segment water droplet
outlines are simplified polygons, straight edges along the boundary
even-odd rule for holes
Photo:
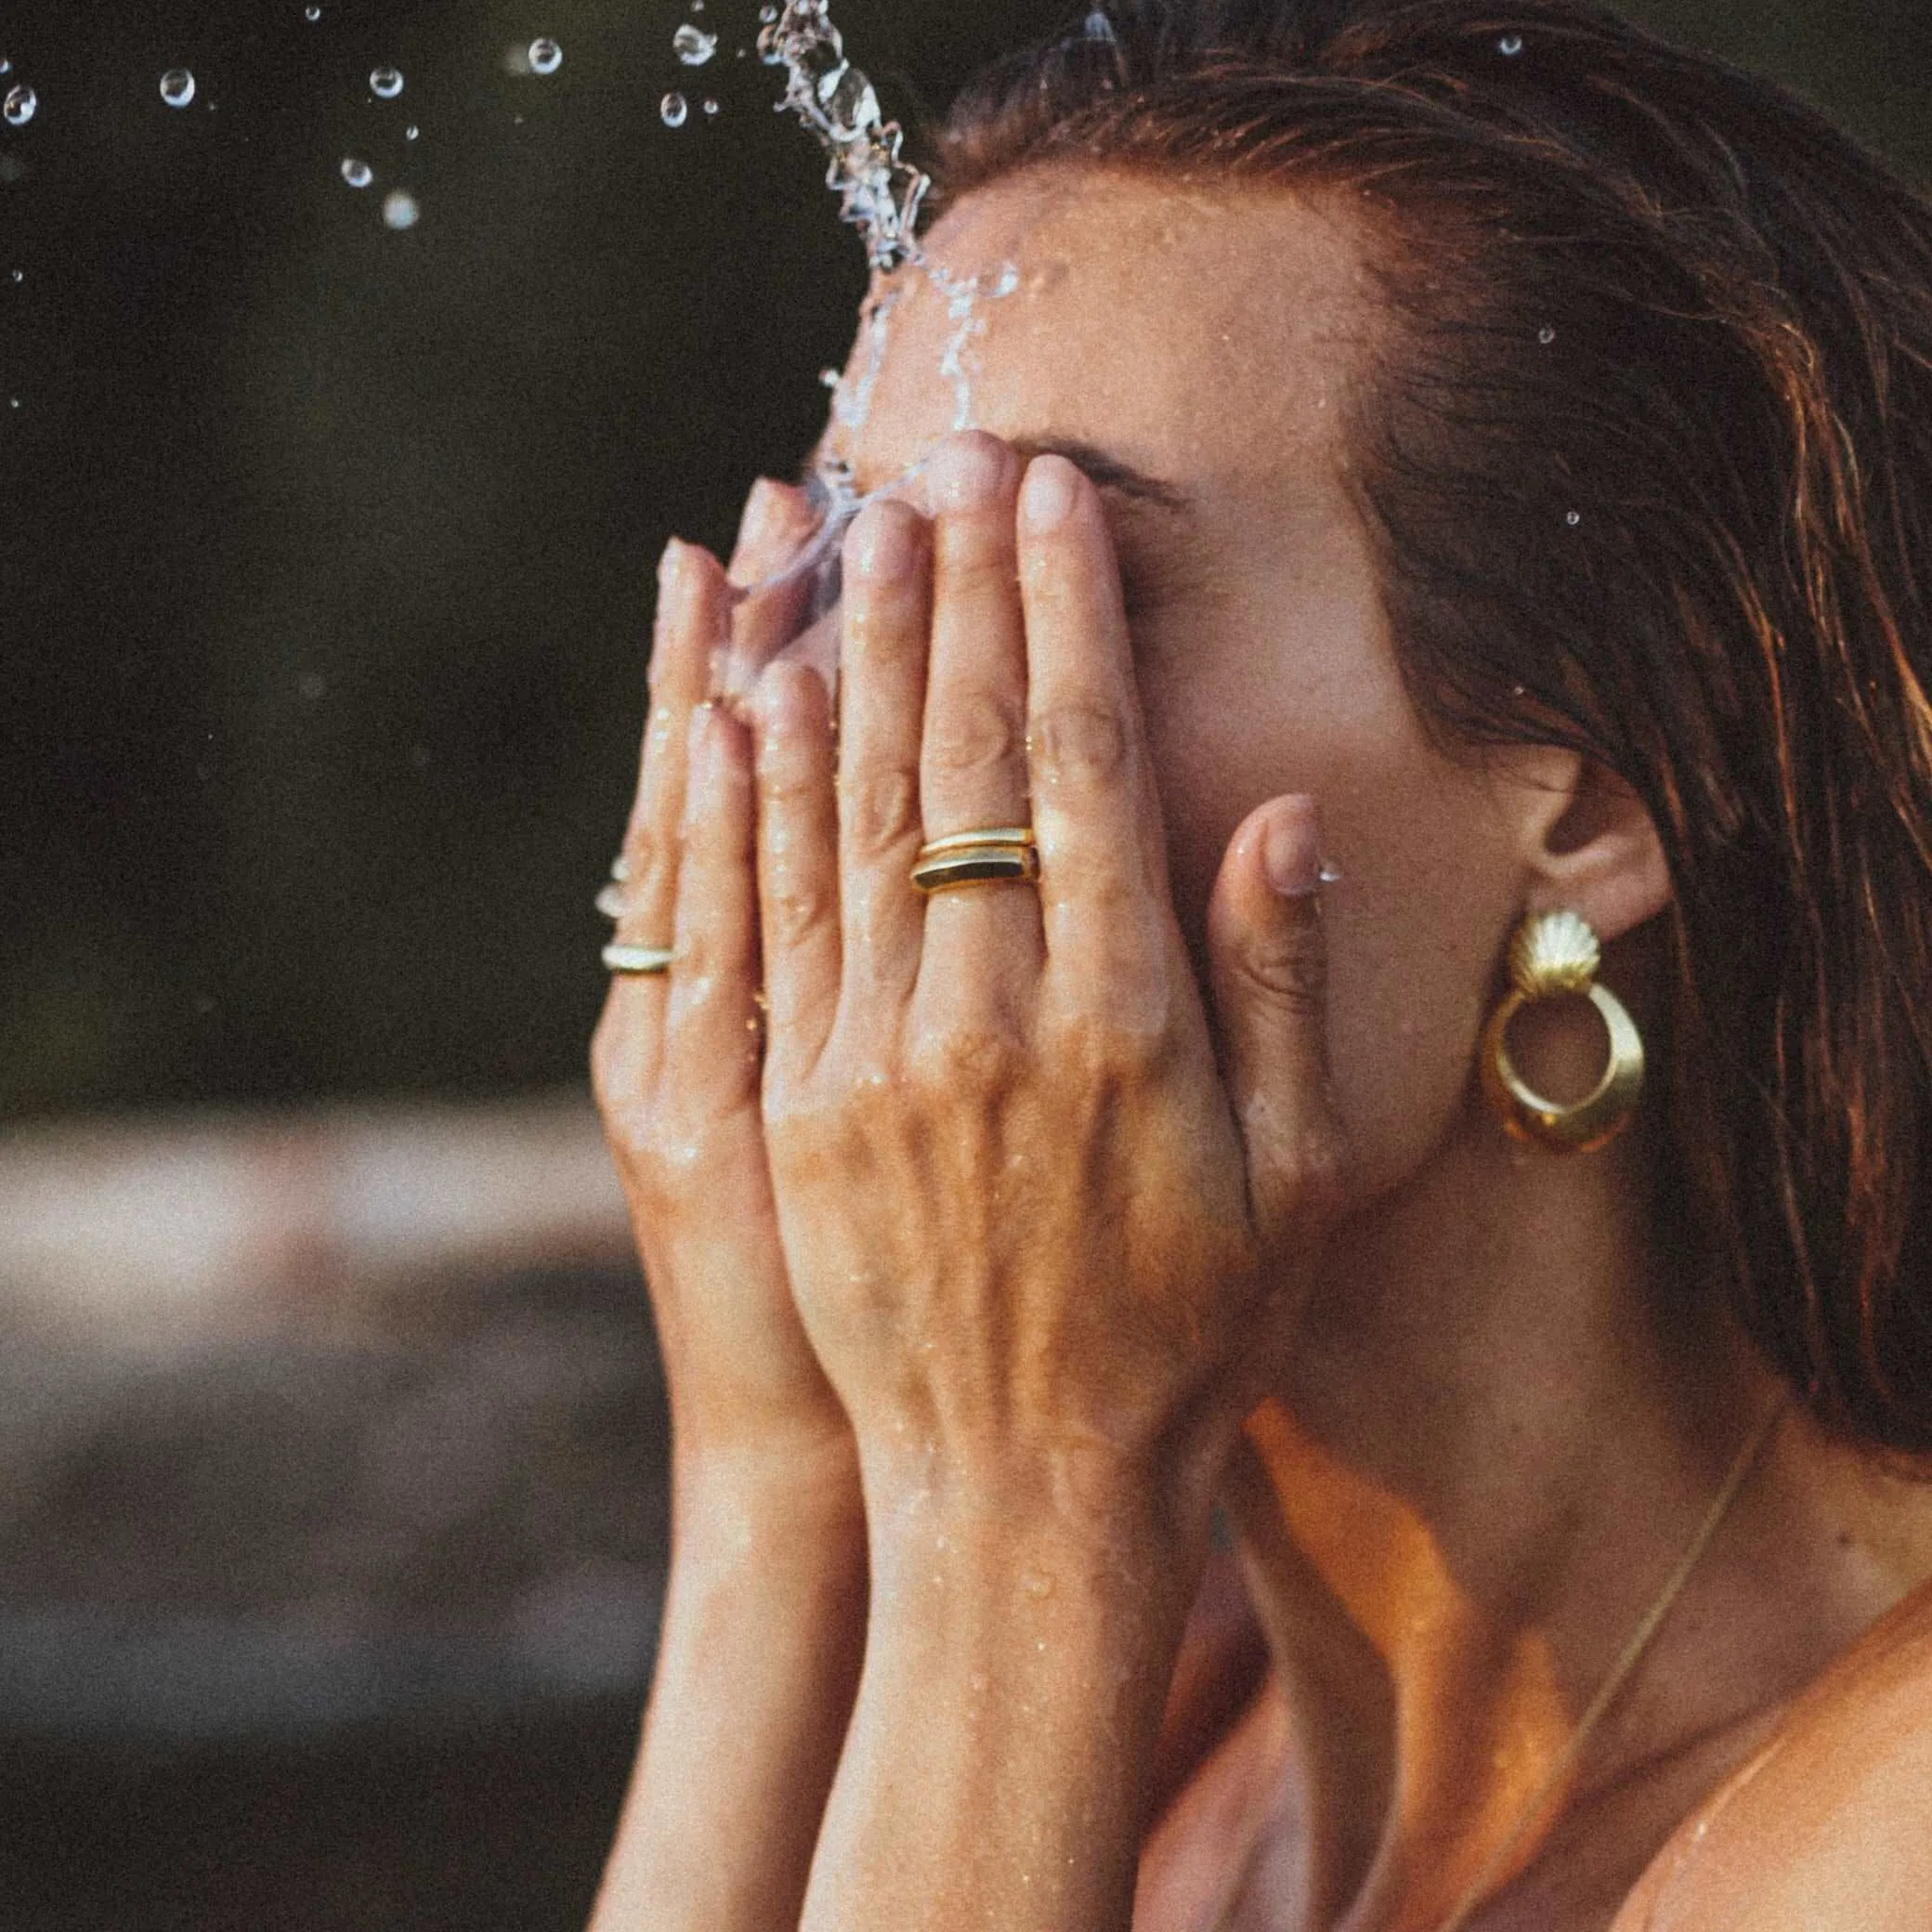
[[[410,141],[414,141],[419,138],[420,129],[416,124],[410,124],[405,131],[405,138]]]
[[[305,672],[299,679],[298,688],[302,698],[308,701],[320,700],[327,691],[327,680],[319,672]]]
[[[322,11],[320,6],[311,5],[305,9],[305,19],[311,23],[320,20]]]
[[[673,48],[680,61],[688,67],[698,67],[708,63],[715,56],[718,37],[688,22],[676,28],[672,41]]]
[[[1088,41],[1105,44],[1117,42],[1113,23],[1104,9],[1096,7],[1088,13],[1084,24],[1084,36]]]
[[[196,84],[192,73],[187,70],[178,68],[167,71],[161,78],[159,87],[161,97],[167,105],[177,109],[187,107],[195,98]]]
[[[4,75],[12,72],[12,64],[10,59],[5,58],[0,58],[0,75]]]
[[[37,110],[38,98],[35,90],[27,85],[14,86],[6,96],[3,110],[6,122],[16,127],[23,126],[32,121]]]
[[[1566,514],[1566,522],[1569,527],[1575,528],[1580,526],[1582,519],[1581,512],[1575,510],[1572,510]]]
[[[702,104],[703,112],[709,118],[715,118],[720,111],[719,103],[715,98],[706,98]]]
[[[760,8],[759,19],[762,23],[769,25],[777,22],[779,17],[778,7],[775,5],[764,5]]]
[[[666,125],[674,128],[682,126],[687,119],[688,105],[685,97],[680,92],[671,91],[664,96],[660,104],[660,116]]]
[[[1318,881],[1325,885],[1334,885],[1343,881],[1343,874],[1339,868],[1330,861],[1323,861],[1318,871]]]
[[[372,93],[382,99],[392,99],[403,91],[405,83],[403,74],[395,67],[377,67],[372,72],[369,84]]]
[[[1029,1571],[1022,1574],[1022,1587],[1028,1596],[1037,1599],[1042,1599],[1053,1593],[1055,1586],[1053,1576],[1043,1573]]]
[[[562,50],[557,41],[548,36],[541,36],[531,42],[528,53],[530,71],[538,75],[548,75],[556,72],[562,61]]]
[[[1540,345],[1547,346],[1553,344],[1557,338],[1557,331],[1553,326],[1546,325],[1538,332],[1538,341]]]
[[[839,370],[828,367],[821,370],[819,373],[819,380],[826,388],[835,390],[838,386],[841,379]]]
[[[373,171],[366,162],[352,158],[343,160],[340,171],[343,178],[351,188],[359,189],[368,187],[373,179]]]
[[[420,206],[414,196],[405,190],[398,189],[390,192],[385,198],[383,208],[383,216],[385,226],[394,230],[399,231],[413,228],[420,216]]]
[[[24,271],[17,268],[11,271],[11,279],[14,283],[21,283],[24,279]]]
[[[1498,43],[1498,50],[1503,56],[1512,58],[1521,54],[1523,49],[1524,42],[1521,34],[1513,33],[1503,35]]]

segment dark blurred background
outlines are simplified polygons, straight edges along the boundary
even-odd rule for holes
[[[36,112],[0,130],[0,1922],[12,1928],[574,1926],[586,1912],[634,1730],[663,1561],[662,1410],[643,1303],[581,1090],[604,928],[589,907],[624,816],[641,715],[653,563],[670,532],[724,546],[751,476],[791,471],[816,437],[863,284],[863,261],[754,50],[758,0],[319,1],[46,0],[0,15],[0,90],[31,85]],[[1645,0],[1630,12],[1798,86],[1922,178],[1932,177],[1932,12],[1923,0]],[[851,51],[908,122],[934,113],[977,61],[1067,14],[1044,0],[838,0]],[[720,36],[706,67],[681,66],[671,35],[687,19]],[[540,33],[563,50],[549,76],[513,71]],[[160,77],[190,71],[192,103],[170,108]],[[378,65],[405,76],[394,100],[371,92]],[[669,89],[691,103],[677,129],[659,117]]]

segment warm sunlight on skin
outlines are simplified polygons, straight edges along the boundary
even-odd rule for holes
[[[1278,1402],[1268,1402],[1251,1415],[1246,1430],[1288,1531],[1387,1665],[1399,1694],[1394,1715],[1398,1757],[1413,1773],[1393,1797],[1398,1811],[1430,1807],[1436,1815],[1410,1815],[1403,1821],[1403,1840],[1465,1847],[1466,1855],[1418,1875],[1417,1891],[1438,1915],[1447,1912],[1481,1862],[1466,1850],[1501,1840],[1535,1791],[1543,1769],[1566,1744],[1580,1710],[1564,1696],[1548,1638],[1534,1627],[1500,1627],[1456,1580],[1429,1521],[1403,1499],[1337,1460]],[[1499,1687],[1484,1729],[1461,1730],[1440,1716],[1469,1707],[1466,1677],[1490,1676]],[[1552,1811],[1568,1794],[1552,1794]]]

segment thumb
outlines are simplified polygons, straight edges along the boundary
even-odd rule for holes
[[[1221,1044],[1226,1085],[1247,1151],[1249,1194],[1260,1234],[1271,1245],[1286,1237],[1294,1224],[1328,1220],[1340,1203],[1343,1135],[1332,1101],[1326,1053],[1326,941],[1322,920],[1318,813],[1312,798],[1295,795],[1275,799],[1249,815],[1232,841],[1211,895],[1208,925],[1210,984]]]

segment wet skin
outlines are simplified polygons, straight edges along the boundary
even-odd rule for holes
[[[976,437],[948,439],[959,396],[943,365],[957,324],[929,283],[898,303],[868,417],[828,439],[868,488],[933,454],[926,508],[870,510],[849,539],[841,762],[809,672],[767,679],[750,732],[698,705],[730,603],[718,565],[680,545],[668,557],[625,938],[678,941],[672,980],[619,984],[597,1040],[597,1077],[650,1274],[678,1422],[679,1554],[646,1750],[598,1923],[761,1924],[967,1925],[1035,1914],[1067,1932],[1120,1922],[1141,1837],[1137,1791],[1223,1475],[1294,1745],[1251,1775],[1294,1792],[1298,1898],[1279,1925],[1431,1925],[1557,1750],[1769,1394],[1749,1352],[1716,1314],[1661,1323],[1645,1210],[1646,1130],[1586,1162],[1522,1153],[1473,1098],[1470,1064],[1510,929],[1525,912],[1567,905],[1611,942],[1608,974],[1643,1018],[1642,930],[1669,895],[1654,833],[1624,789],[1554,749],[1480,762],[1432,741],[1404,694],[1341,436],[1351,382],[1372,378],[1376,316],[1345,215],[1286,197],[1061,174],[1002,183],[948,215],[929,245],[955,279],[1019,266],[975,346]],[[1605,1729],[1551,1871],[1534,1869],[1492,1923],[1599,1926],[1671,1827],[1832,1655],[1932,1569],[1925,1508],[1791,1423],[1712,1553],[1625,1722]],[[1043,883],[920,904],[904,881],[920,837],[1030,817],[1042,828]],[[806,529],[797,493],[762,490],[733,575],[763,577]],[[727,1750],[705,1719],[723,1679],[738,1717]],[[1284,900],[1264,864],[1271,827],[1298,891]],[[763,1065],[753,988],[761,954],[772,1000]],[[774,646],[796,609],[740,611]],[[1340,881],[1313,895],[1314,827]],[[764,1848],[694,1861],[689,1842],[738,1843]],[[1243,1853],[1203,1814],[1210,1863]],[[853,1700],[868,1563],[866,1690]]]

